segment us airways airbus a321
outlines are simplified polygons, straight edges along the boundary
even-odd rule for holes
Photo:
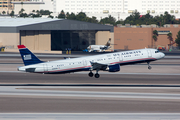
[[[151,48],[134,50],[119,52],[112,53],[83,57],[70,59],[58,60],[57,61],[45,62],[40,60],[27,48],[23,45],[18,45],[19,50],[23,61],[25,66],[21,67],[18,68],[19,71],[36,73],[53,74],[66,73],[82,71],[89,71],[89,77],[91,77],[95,76],[95,78],[99,78],[100,76],[98,72],[101,70],[104,71],[112,72],[116,72],[120,71],[120,66],[132,64],[139,63],[147,62],[148,65],[148,69],[151,69],[150,63],[151,61],[155,61],[164,57],[165,55],[164,53],[160,52],[156,49],[149,49]],[[96,73],[94,75],[93,72],[95,69]]]

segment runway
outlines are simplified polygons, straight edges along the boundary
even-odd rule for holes
[[[21,58],[15,55],[13,57],[2,55],[0,57],[0,104],[0,119],[12,119],[7,115],[11,115],[18,119],[23,119],[23,114],[26,113],[28,120],[33,118],[38,119],[49,118],[45,115],[53,116],[52,113],[61,113],[61,116],[54,114],[58,119],[69,119],[73,118],[80,119],[84,119],[87,115],[91,119],[109,119],[107,118],[116,119],[129,119],[134,115],[132,118],[143,119],[161,119],[165,118],[163,113],[167,114],[166,118],[173,119],[179,118],[178,114],[173,113],[180,113],[180,58],[177,56],[172,57],[172,56],[151,63],[152,70],[147,70],[147,64],[139,64],[135,65],[121,66],[121,71],[116,73],[112,73],[100,71],[100,79],[88,77],[88,72],[82,72],[67,74],[43,74],[25,73],[17,71],[17,66],[23,66]],[[43,61],[48,61],[62,59],[62,57],[58,57],[49,55],[51,56],[40,56]],[[55,119],[54,117],[50,117],[50,119]],[[106,115],[101,114],[106,112]],[[19,113],[19,115],[12,113]],[[144,117],[144,113],[147,117]],[[111,115],[114,114],[114,117]]]
[[[16,119],[21,120],[27,119],[40,120],[76,120],[179,120],[180,116],[180,114],[176,113],[141,113],[142,114],[136,113],[132,114],[126,113],[83,113],[79,114],[75,113],[48,113],[50,114],[45,113],[41,113],[37,114],[31,113],[27,114],[26,112],[25,114],[19,113],[17,114],[9,113],[7,114],[0,114],[0,119],[7,120],[12,120]]]
[[[1,91],[0,95],[16,96],[20,95],[27,96],[43,96],[62,97],[68,97],[72,98],[73,97],[78,98],[82,98],[95,99],[93,98],[100,99],[104,98],[107,99],[119,99],[123,98],[142,99],[155,99],[174,100],[178,100],[180,99],[180,95],[177,93],[180,91],[179,88],[174,88],[176,89],[169,87],[170,88],[165,88],[155,87],[152,89],[145,87],[138,88],[140,87],[132,88],[126,88],[122,87],[120,88],[100,87],[38,87],[40,86],[36,87],[0,87],[0,91]],[[159,92],[159,90],[165,91],[169,93],[167,93]],[[158,93],[147,93],[150,91],[156,92]],[[141,92],[142,93],[136,93],[135,91]],[[127,92],[128,91],[133,91],[131,92]],[[140,91],[143,90],[145,91]],[[124,91],[126,92],[122,92],[123,91]]]
[[[87,72],[82,73],[66,74],[43,74],[23,73],[16,73],[0,72],[1,79],[0,80],[0,84],[46,84],[54,84],[73,85],[180,85],[180,81],[179,79],[180,75],[176,74],[166,75],[165,73],[164,75],[160,74],[161,75],[156,74],[156,75],[148,73],[148,74],[135,73],[123,74],[119,73],[113,74],[103,73],[100,78],[92,78],[87,75],[89,73]]]
[[[15,113],[13,112],[24,113],[145,113],[180,113],[180,83],[179,79],[180,75],[163,75],[125,74],[102,74],[101,78],[97,79],[88,77],[85,73],[68,74],[56,75],[49,75],[25,73],[0,73],[1,78],[0,83],[1,83],[0,90],[1,91],[0,96],[1,97],[0,101],[1,113],[8,113],[6,112]],[[159,85],[161,87],[156,87]]]
[[[176,113],[180,112],[180,88],[176,88],[170,87],[166,88],[156,87],[152,88],[146,87],[137,87],[133,88],[123,87],[68,87],[41,87],[39,86],[35,87],[13,86],[5,87],[0,87],[1,94],[0,92],[1,99],[0,100],[1,106],[0,113],[9,112],[40,113],[48,112],[58,113],[111,113],[140,113],[144,112],[151,113]]]

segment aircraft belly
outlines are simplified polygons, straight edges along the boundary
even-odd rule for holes
[[[61,73],[67,73],[81,71],[89,71],[89,70],[91,66],[76,66],[72,67],[67,67],[61,68],[57,69],[59,68],[55,69],[56,68],[49,70],[48,69],[48,73],[58,73],[56,74]]]
[[[36,67],[34,72],[44,72],[44,68],[42,67]]]

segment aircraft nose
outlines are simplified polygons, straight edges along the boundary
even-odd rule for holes
[[[165,56],[165,54],[161,52],[161,57],[164,58]]]

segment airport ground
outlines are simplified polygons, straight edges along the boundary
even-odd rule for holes
[[[171,56],[169,55],[163,59],[151,63],[152,69],[148,71],[146,63],[141,64],[124,66],[121,67],[121,71],[116,73],[100,72],[100,79],[87,77],[88,72],[82,72],[67,74],[44,74],[24,73],[17,71],[17,66],[23,66],[22,61],[19,55],[15,53],[7,54],[4,53],[0,55],[0,114],[0,118],[5,118],[12,119],[7,115],[14,115],[13,113],[62,113],[61,117],[65,114],[66,117],[72,115],[72,117],[80,115],[78,119],[84,116],[96,116],[92,119],[103,117],[103,112],[110,116],[115,113],[122,113],[120,114],[115,114],[113,119],[120,118],[124,118],[135,113],[139,114],[138,118],[143,120],[143,112],[148,114],[150,118],[156,114],[161,116],[153,119],[162,119],[165,115],[160,113],[166,113],[167,117],[165,118],[176,119],[180,117],[180,93],[180,56]],[[60,55],[43,55],[39,55],[41,60],[48,61],[60,59],[64,58]],[[72,57],[78,57],[83,55],[75,55]],[[9,114],[2,114],[7,113]]]

